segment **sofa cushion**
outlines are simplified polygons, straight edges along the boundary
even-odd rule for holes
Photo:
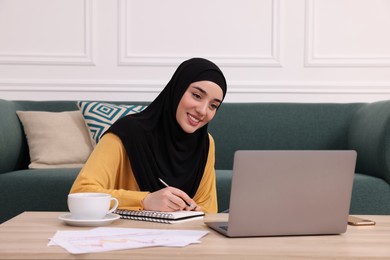
[[[22,123],[29,148],[31,162],[28,168],[68,168],[81,167],[88,158],[93,148],[89,135],[82,116],[79,111],[56,112],[36,111],[16,111],[19,118]]]
[[[387,215],[390,213],[389,208],[390,210],[390,187],[388,183],[384,180],[380,178],[375,177],[364,174],[356,173],[355,176],[353,186],[352,197],[351,201],[350,214],[354,214],[367,215],[372,214]]]
[[[4,174],[0,174],[0,189],[1,193],[0,200],[0,223],[5,221],[25,211],[68,211],[67,204],[67,195],[81,168],[58,168],[56,169],[28,169],[10,172]]]
[[[78,101],[77,104],[84,117],[87,126],[89,130],[93,145],[96,145],[99,141],[101,137],[115,121],[122,117],[126,115],[140,112],[147,107],[144,105],[118,105],[93,101]]]
[[[229,209],[230,199],[231,186],[232,176],[232,170],[216,170],[216,185],[217,193],[218,207],[218,211],[221,212],[226,210]]]

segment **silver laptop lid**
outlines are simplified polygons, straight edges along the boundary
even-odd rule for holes
[[[333,234],[346,232],[356,159],[356,151],[236,151],[234,158],[228,229],[228,236],[267,236],[290,235]]]

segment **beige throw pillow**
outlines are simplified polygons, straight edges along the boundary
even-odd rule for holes
[[[93,149],[88,130],[85,125],[84,119],[80,111],[53,112],[33,111],[16,111],[18,116],[23,125],[29,148],[31,160],[29,168],[71,168],[82,167],[88,158]]]

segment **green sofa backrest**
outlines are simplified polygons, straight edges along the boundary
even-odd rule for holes
[[[233,155],[236,150],[250,149],[294,150],[353,149],[358,152],[358,156],[356,172],[364,173],[384,179],[390,183],[390,100],[370,103],[224,103],[218,111],[214,119],[209,125],[209,130],[214,138],[216,146],[216,169],[232,169]],[[15,112],[17,110],[44,111],[51,111],[55,112],[77,110],[76,101],[9,101],[0,99],[0,173],[27,168],[29,161],[29,156],[27,144],[22,127]],[[108,102],[116,104],[148,104],[148,102]]]
[[[240,149],[243,150],[304,150],[347,149],[347,136],[349,125],[354,114],[363,105],[359,103],[343,104],[325,103],[321,104],[299,103],[231,103],[222,105],[213,121],[210,124],[209,129],[215,140],[216,146],[216,168],[221,169],[232,169],[233,157],[235,151]]]

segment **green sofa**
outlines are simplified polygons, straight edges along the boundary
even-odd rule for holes
[[[352,149],[357,151],[358,155],[350,210],[350,214],[390,214],[390,100],[371,103],[349,103],[345,104],[333,103],[224,103],[208,127],[216,142],[216,168],[219,211],[223,211],[229,207],[233,155],[236,150],[254,150],[333,150]],[[48,169],[28,169],[29,160],[29,151],[23,128],[16,114],[16,110],[35,111],[49,111],[56,112],[77,110],[76,101],[16,101],[0,100],[0,223],[24,211],[67,211],[66,199],[70,188],[80,169],[76,168]],[[147,104],[144,102],[109,102],[119,104]]]

